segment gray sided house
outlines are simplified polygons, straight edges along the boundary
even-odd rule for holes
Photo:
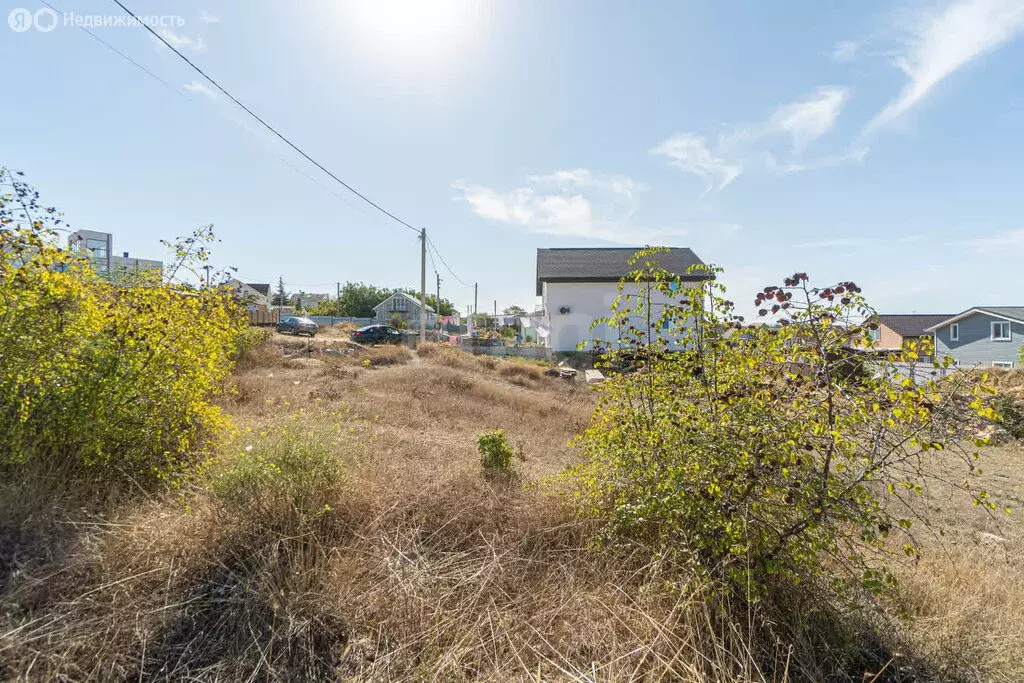
[[[993,307],[976,307],[937,323],[928,329],[935,337],[937,357],[952,356],[959,366],[1020,367],[1020,355],[1024,342],[1024,307],[997,306]]]
[[[410,329],[418,329],[420,322],[420,300],[403,292],[397,292],[374,307],[374,319],[377,324],[386,324],[398,315]],[[431,329],[437,324],[437,316],[433,308],[426,305],[426,328]]]

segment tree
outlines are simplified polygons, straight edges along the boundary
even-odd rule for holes
[[[442,297],[439,304],[435,295],[428,295],[426,297],[426,301],[427,305],[433,308],[438,315],[443,316],[451,316],[456,314],[456,310],[453,304],[446,299]]]
[[[347,282],[342,288],[341,295],[341,310],[343,316],[366,318],[374,317],[374,307],[393,294],[395,290],[362,283]]]
[[[426,304],[432,308],[439,316],[451,316],[457,313],[452,303],[442,297],[439,306],[436,295],[428,293],[425,298]],[[420,291],[412,288],[405,288],[407,289],[395,290],[404,292],[408,294],[418,301],[420,300]]]
[[[310,315],[335,316],[339,315],[338,299],[324,299],[317,302],[306,310],[306,313]]]
[[[755,295],[760,314],[778,324],[749,327],[724,298],[713,268],[691,270],[708,277],[691,288],[656,265],[657,250],[645,250],[635,257],[642,265],[622,283],[610,317],[594,322],[620,331],[619,341],[601,343],[608,350],[600,364],[609,369],[591,425],[581,439],[586,460],[567,478],[585,513],[602,520],[609,543],[641,544],[663,558],[728,581],[748,596],[759,597],[776,578],[802,583],[822,576],[845,597],[884,590],[895,581],[875,556],[899,552],[916,558],[915,521],[930,525],[926,507],[916,499],[929,482],[941,479],[972,497],[976,505],[995,510],[986,493],[969,485],[984,438],[977,437],[970,418],[996,419],[984,397],[992,388],[966,371],[918,384],[899,375],[891,359],[865,361],[850,348],[869,339],[872,312],[855,283],[843,282],[824,288],[810,287],[806,273],[797,273]],[[917,349],[909,349],[894,360],[917,361]],[[947,468],[962,463],[963,480]],[[933,362],[950,369],[952,358]]]
[[[516,305],[512,305],[507,307],[503,310],[504,315],[511,316],[526,316],[527,312],[522,308]]]
[[[279,306],[287,306],[289,298],[284,286],[283,277],[279,277],[279,280],[276,294],[273,298],[272,305]]]

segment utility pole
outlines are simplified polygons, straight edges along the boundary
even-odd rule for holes
[[[426,230],[422,227],[420,236],[421,246],[421,284],[420,301],[421,307],[419,319],[420,323],[420,343],[426,343],[426,302],[425,297],[426,289]]]
[[[342,317],[342,309],[340,295],[340,282],[336,282],[337,290],[337,309],[338,317]]]
[[[206,274],[206,289],[210,289],[210,270],[212,266],[208,264],[203,267],[205,268]]]
[[[440,300],[440,289],[441,279],[438,273],[435,270],[436,282],[435,309],[437,317],[437,323],[436,325],[438,333],[438,340],[440,340],[441,323],[440,318],[440,311],[441,307]]]
[[[497,302],[498,301],[494,300],[494,314],[496,318],[497,316]]]
[[[474,297],[473,312],[475,315],[478,311],[477,302],[478,304],[478,283],[474,283]]]

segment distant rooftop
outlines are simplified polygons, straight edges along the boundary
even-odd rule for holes
[[[542,295],[542,282],[617,282],[630,273],[643,267],[641,263],[630,265],[629,260],[644,247],[618,247],[614,248],[557,248],[537,250],[537,294]],[[690,248],[671,248],[666,252],[657,253],[652,258],[657,261],[660,267],[671,273],[687,279],[697,280],[706,279],[702,276],[688,276],[687,272],[691,266],[705,264]]]
[[[258,283],[244,283],[249,287],[261,294],[265,296],[269,295],[270,291],[270,284]]]
[[[930,327],[937,325],[956,314],[879,314],[877,318],[879,322],[903,337],[916,337],[925,335]]]

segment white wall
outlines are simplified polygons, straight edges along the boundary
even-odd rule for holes
[[[581,341],[592,339],[614,340],[618,338],[617,330],[610,330],[603,324],[591,331],[590,326],[595,319],[610,315],[613,302],[618,294],[618,283],[543,283],[543,293],[544,307],[551,325],[551,332],[547,339],[547,346],[555,351],[575,351]],[[665,303],[666,297],[655,290],[652,294],[652,317],[657,318],[661,313],[660,307]],[[639,295],[643,288],[635,284],[627,284],[623,289],[623,294]],[[638,327],[644,327],[645,321],[636,320],[632,323]],[[571,311],[565,315],[558,311],[567,306]],[[684,287],[692,287],[694,283],[684,283]],[[629,306],[636,307],[632,301]]]

